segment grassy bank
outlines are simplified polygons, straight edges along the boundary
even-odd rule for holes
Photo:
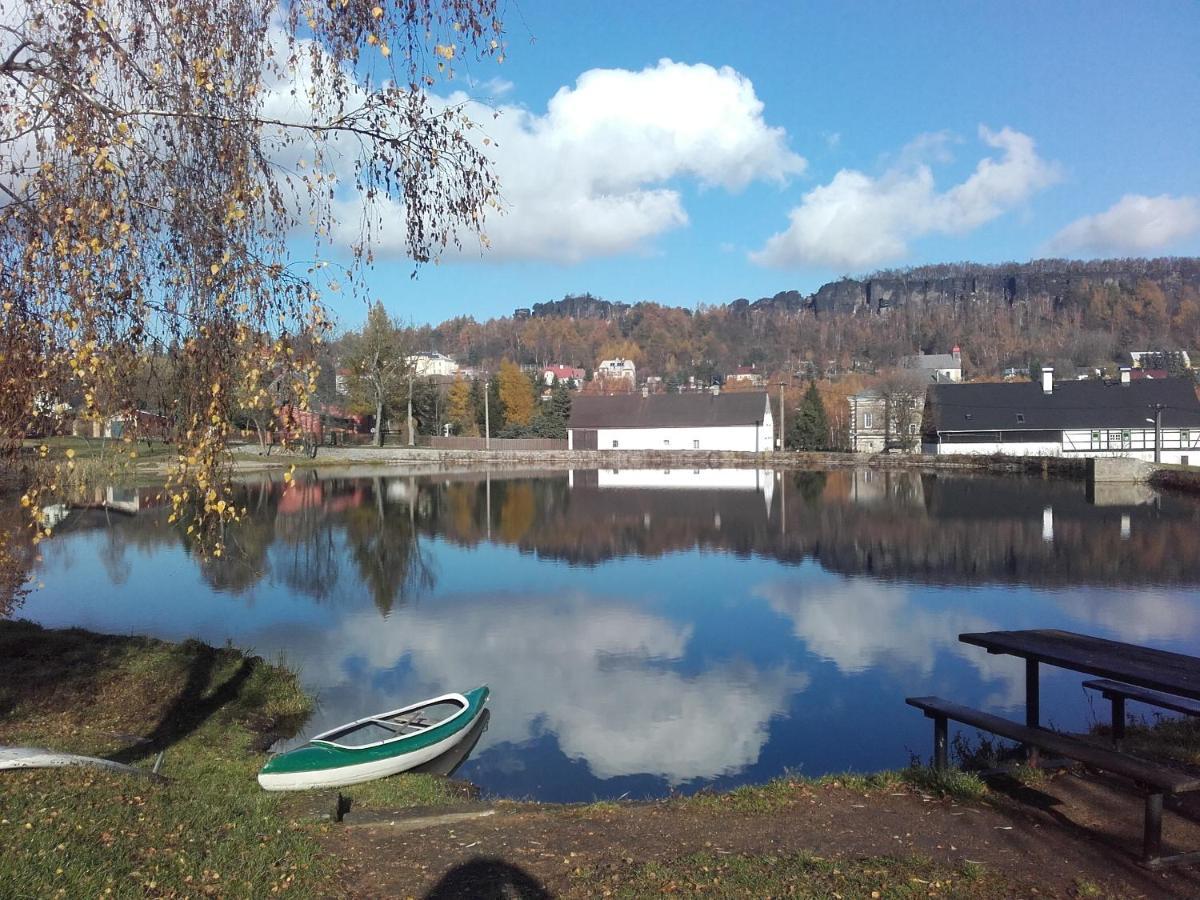
[[[312,703],[290,670],[231,649],[215,649],[194,641],[172,644],[144,638],[99,635],[77,630],[55,631],[22,622],[0,622],[0,745],[37,746],[109,758],[146,768],[163,751],[165,785],[144,778],[86,768],[0,772],[0,884],[17,896],[196,895],[253,896],[285,892],[311,896],[337,867],[320,852],[320,827],[302,815],[297,796],[262,792],[254,777],[275,737],[293,734],[311,712]],[[439,802],[452,795],[442,780],[416,775],[369,788],[371,799],[398,807]]]
[[[33,745],[103,756],[145,768],[163,751],[168,782],[89,769],[0,772],[0,894],[16,896],[322,896],[345,893],[348,875],[378,885],[395,876],[407,895],[440,871],[482,890],[505,878],[556,877],[542,868],[522,875],[515,858],[454,863],[460,846],[476,845],[430,830],[423,855],[400,834],[390,851],[379,834],[318,822],[312,812],[332,812],[331,797],[261,792],[254,777],[269,744],[301,727],[313,704],[288,669],[229,648],[41,628],[28,623],[0,621],[0,745]],[[603,803],[561,807],[516,801],[496,805],[505,818],[504,839],[536,845],[535,860],[570,861],[555,887],[566,896],[677,894],[715,896],[1011,896],[1020,872],[927,858],[916,848],[895,844],[894,823],[853,849],[824,833],[797,833],[797,820],[818,810],[862,810],[860,829],[871,829],[875,813],[913,798],[903,829],[927,829],[939,806],[923,806],[920,797],[949,797],[946,808],[990,809],[988,788],[976,776],[956,770],[940,774],[915,766],[895,772],[834,775],[816,779],[787,776],[765,784],[647,804]],[[431,775],[409,775],[344,789],[357,809],[394,809],[459,802],[470,797],[464,785]],[[1200,746],[1190,722],[1147,729],[1144,739],[1172,752]],[[717,835],[742,842],[731,851],[711,852],[699,840]],[[407,869],[397,873],[397,853],[414,855]],[[594,848],[575,861],[574,840]]]

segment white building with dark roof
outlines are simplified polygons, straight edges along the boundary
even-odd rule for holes
[[[574,449],[740,451],[765,452],[773,450],[775,441],[772,411],[766,393],[761,391],[729,392],[706,391],[689,393],[635,394],[604,396],[580,394],[573,398],[568,428],[568,447]]]
[[[1157,442],[1162,463],[1200,465],[1200,405],[1192,379],[1180,378],[1132,380],[1128,369],[1122,369],[1120,380],[1054,381],[1052,369],[1043,369],[1041,382],[1013,383],[938,384],[928,387],[921,446],[927,453],[1079,457],[1124,457],[1154,462]]]
[[[960,348],[956,345],[949,354],[927,354],[923,353],[912,356],[903,357],[900,362],[900,368],[918,371],[929,380],[935,383],[957,383],[962,381],[962,365]]]

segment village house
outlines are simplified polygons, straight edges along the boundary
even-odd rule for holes
[[[918,372],[929,381],[936,383],[958,383],[962,381],[961,349],[956,345],[950,354],[923,354],[903,357],[900,362],[900,368],[914,370]]]
[[[571,388],[578,389],[586,377],[585,369],[559,364],[544,366],[541,373],[541,378],[546,386],[550,386],[557,382],[566,382]]]
[[[1187,465],[1200,463],[1200,407],[1191,378],[1132,379],[1128,368],[1122,368],[1119,380],[1055,381],[1053,369],[1044,368],[1040,382],[1016,383],[943,384],[929,386],[922,434],[923,450],[936,454],[999,454],[1025,456],[1125,457],[1154,462],[1157,445],[1162,462]]]
[[[632,360],[621,358],[600,361],[595,371],[595,378],[606,382],[627,381],[630,389],[636,385],[636,367]]]
[[[455,360],[439,352],[420,352],[408,357],[407,362],[417,377],[452,376],[458,372],[459,367]]]
[[[752,391],[724,393],[715,388],[706,392],[653,394],[647,393],[606,396],[581,394],[573,399],[568,427],[568,448],[575,449],[740,451],[765,452],[773,449],[775,439],[772,411],[765,392]]]
[[[850,449],[858,453],[877,453],[886,451],[917,452],[921,446],[921,425],[926,398],[921,391],[869,389],[850,397],[849,437]]]
[[[726,382],[731,382],[749,384],[755,387],[763,387],[765,384],[765,377],[764,372],[752,365],[750,366],[740,366],[732,373],[726,375]]]

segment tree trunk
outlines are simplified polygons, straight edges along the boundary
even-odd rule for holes
[[[376,404],[376,430],[374,443],[376,447],[382,448],[384,443],[384,416],[385,408],[382,400],[378,400]]]

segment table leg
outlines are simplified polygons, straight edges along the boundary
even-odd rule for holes
[[[1026,725],[1032,728],[1040,728],[1040,703],[1039,664],[1037,659],[1026,659]],[[1037,747],[1027,746],[1026,751],[1028,764],[1032,767],[1037,767],[1039,763],[1039,752]]]

